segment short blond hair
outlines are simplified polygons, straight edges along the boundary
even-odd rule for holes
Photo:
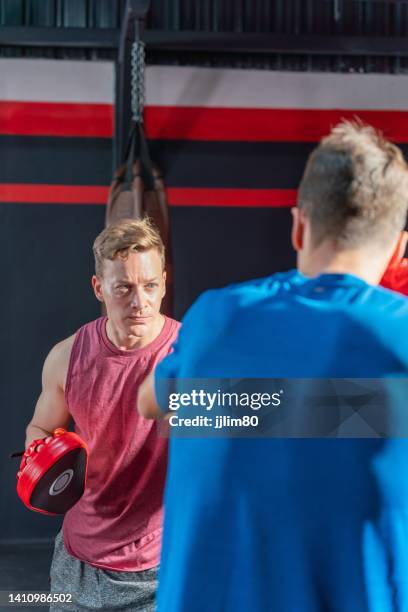
[[[408,168],[401,151],[398,147],[385,139],[381,132],[357,120],[351,122],[346,120],[333,128],[331,132],[310,155],[298,192],[298,205],[310,219],[313,240],[317,246],[327,237],[335,238],[340,248],[358,248],[369,243],[384,244],[390,243],[405,225],[408,205]]]
[[[160,256],[162,263],[163,271],[165,266],[165,249],[159,232],[151,220],[147,217],[140,219],[124,219],[116,222],[103,230],[96,238],[93,245],[93,251],[95,259],[95,273],[98,278],[101,278],[103,274],[103,264],[104,260],[114,260],[117,256],[126,259],[131,251],[142,252],[152,249],[156,249]]]

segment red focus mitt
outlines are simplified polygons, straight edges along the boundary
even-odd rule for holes
[[[17,475],[17,493],[25,505],[30,509],[48,515],[64,514],[78,501],[83,494],[85,487],[87,469],[88,451],[86,443],[76,434],[60,428],[55,430],[53,435],[43,439],[33,440],[23,455]]]
[[[407,232],[402,232],[397,247],[381,280],[380,283],[383,287],[399,292],[405,295],[408,295],[408,259],[403,257],[407,243],[408,237]]]

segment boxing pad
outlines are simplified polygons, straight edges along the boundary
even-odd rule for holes
[[[403,257],[407,243],[408,237],[407,232],[402,232],[399,242],[392,258],[380,282],[381,286],[401,293],[408,296],[408,259]]]
[[[408,259],[405,258],[400,261],[398,266],[389,269],[388,268],[381,281],[381,285],[392,290],[399,292],[405,295],[408,295]]]
[[[57,515],[66,513],[82,496],[85,488],[88,457],[88,450],[84,441],[76,434],[60,428],[55,430],[53,436],[42,439],[34,440],[23,454],[17,478],[17,492],[22,501],[30,509],[48,515]]]

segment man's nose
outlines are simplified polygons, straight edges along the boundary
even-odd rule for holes
[[[144,296],[142,290],[138,288],[135,288],[132,293],[131,300],[131,306],[136,309],[140,310],[144,308],[145,304]]]

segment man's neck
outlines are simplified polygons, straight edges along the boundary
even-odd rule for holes
[[[350,274],[360,278],[372,285],[378,285],[382,277],[385,270],[385,266],[383,262],[383,257],[379,260],[375,259],[370,251],[354,250],[350,250],[338,252],[325,248],[318,248],[313,254],[300,271],[306,276],[311,277],[315,277],[321,274]]]

